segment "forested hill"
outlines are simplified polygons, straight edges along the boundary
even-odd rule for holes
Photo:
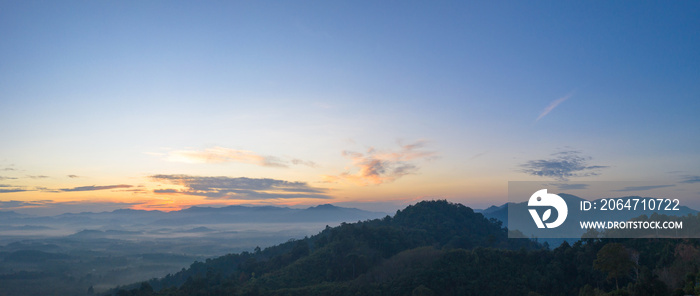
[[[158,280],[153,280],[148,283],[163,295],[195,295],[199,290],[229,295],[239,293],[244,294],[257,289],[263,294],[272,294],[323,287],[331,283],[342,283],[376,276],[379,271],[393,269],[385,265],[397,259],[404,260],[417,256],[422,258],[415,264],[426,264],[439,257],[432,255],[425,257],[425,252],[443,252],[437,250],[468,249],[483,247],[510,249],[537,249],[542,247],[528,239],[508,239],[506,231],[499,221],[487,219],[482,215],[465,206],[442,201],[424,201],[398,211],[394,216],[354,223],[344,223],[337,227],[329,227],[312,237],[296,240],[261,250],[257,249],[251,253],[232,254],[192,264],[190,268]]]
[[[628,239],[606,240],[596,238],[596,233],[589,233],[590,237],[571,245],[565,242],[553,251],[527,239],[508,239],[506,231],[496,219],[488,220],[468,207],[443,201],[423,201],[398,212],[393,217],[354,223],[345,223],[333,228],[328,227],[316,235],[260,250],[228,255],[192,264],[190,268],[161,279],[156,279],[112,292],[118,295],[576,295],[584,296],[605,295],[698,295],[700,290],[700,244],[698,240],[664,239]]]

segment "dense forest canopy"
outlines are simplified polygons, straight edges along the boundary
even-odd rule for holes
[[[553,249],[529,239],[507,239],[507,231],[497,219],[488,219],[464,205],[439,200],[420,202],[397,212],[393,217],[342,224],[335,228],[328,227],[316,235],[263,249],[228,255],[192,264],[189,268],[168,276],[112,291],[116,295],[580,295],[675,295],[696,294],[700,291],[698,267],[700,263],[700,245],[697,240],[665,239],[602,239],[599,234],[589,233],[588,237],[571,244],[566,242]]]

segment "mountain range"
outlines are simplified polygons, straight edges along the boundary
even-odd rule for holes
[[[353,223],[344,223],[336,227],[327,227],[316,235],[249,252],[234,253],[193,263],[190,267],[158,279],[154,279],[108,291],[105,295],[177,296],[187,295],[463,295],[697,295],[698,263],[700,259],[700,243],[696,240],[664,239],[614,239],[586,238],[551,249],[531,240],[509,238],[500,221],[489,219],[465,206],[440,200],[419,202],[384,218]],[[488,208],[487,213],[499,213],[505,206]],[[685,219],[698,219],[697,215],[689,215]]]
[[[70,213],[51,216],[35,216],[0,210],[0,295],[83,295],[90,288],[95,291],[104,291],[115,286],[127,284],[145,278],[161,277],[170,272],[178,271],[196,261],[233,252],[251,251],[258,246],[269,246],[312,235],[328,226],[336,226],[340,223],[387,217],[386,213],[366,211],[327,204],[300,209],[284,207],[262,206],[194,207],[179,211],[167,212],[124,209],[107,212]]]
[[[366,211],[354,208],[346,208],[325,204],[302,209],[271,206],[248,206],[206,207],[193,207],[177,211],[168,212],[125,209],[121,209],[108,212],[98,212],[68,213],[52,216],[36,216],[21,214],[10,211],[0,211],[1,230],[16,227],[28,228],[33,227],[54,227],[61,225],[82,226],[86,228],[92,228],[99,226],[113,225],[117,227],[129,225],[174,226],[239,223],[283,223],[342,222],[363,220],[382,217],[387,213]]]

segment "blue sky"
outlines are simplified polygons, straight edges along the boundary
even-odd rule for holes
[[[700,206],[700,182],[688,182],[699,176],[700,94],[700,4],[693,2],[554,1],[380,2],[99,1],[0,1],[0,111],[0,201],[17,211],[22,205],[48,207],[66,203],[86,205],[159,209],[179,208],[197,204],[222,205],[240,203],[294,205],[331,203],[386,208],[428,198],[443,198],[479,207],[506,202],[508,180],[559,180],[563,177],[544,172],[547,165],[569,163],[567,180],[649,181],[653,185],[675,185],[673,190]],[[231,178],[230,186],[245,178],[301,182],[324,193],[296,198],[268,187],[256,188],[258,195],[243,195],[239,188],[191,189],[211,176]]]

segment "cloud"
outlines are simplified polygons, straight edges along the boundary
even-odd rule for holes
[[[106,190],[110,189],[127,188],[131,188],[134,186],[130,185],[121,184],[119,185],[97,186],[84,186],[80,187],[68,188],[59,189],[60,191],[65,192],[87,191]]]
[[[683,177],[683,181],[680,181],[680,183],[686,183],[691,184],[696,183],[700,183],[700,176],[696,175],[686,175],[684,176]]]
[[[150,191],[149,191],[144,188],[135,188],[133,189],[129,189],[117,190],[114,192],[130,192],[134,194],[141,194],[150,193]]]
[[[31,201],[23,201],[11,200],[9,201],[0,201],[0,209],[10,209],[27,207],[31,207],[42,206],[53,201],[49,200]]]
[[[549,184],[557,187],[557,189],[562,190],[578,190],[587,189],[589,186],[589,184],[581,184],[561,183],[551,183],[553,184]]]
[[[0,184],[0,193],[7,193],[20,192],[31,191],[33,190],[28,190],[24,189],[24,188],[6,184]]]
[[[70,174],[72,175],[67,175],[68,178],[80,178],[80,176],[74,175]]]
[[[250,151],[233,149],[221,147],[214,147],[199,151],[193,150],[183,150],[173,151],[167,154],[166,160],[175,162],[194,163],[232,163],[230,162],[252,164],[267,167],[276,167],[287,168],[290,164],[297,165],[304,165],[312,167],[316,166],[315,162],[301,160],[295,158],[288,161],[272,156],[263,156]]]
[[[10,177],[0,176],[0,180],[7,180],[12,179],[16,179],[18,178]]]
[[[572,177],[582,177],[599,175],[599,173],[595,171],[609,166],[592,165],[588,165],[588,161],[591,160],[591,157],[580,156],[578,151],[563,151],[561,152],[551,154],[555,158],[528,161],[527,163],[520,165],[523,169],[519,171],[535,176],[550,177],[560,181],[567,181]]]
[[[656,189],[661,188],[673,187],[676,185],[671,184],[669,185],[661,185],[641,186],[631,186],[623,188],[623,189],[613,190],[611,191],[619,192],[638,191],[643,191]]]
[[[278,158],[272,157],[265,157],[250,151],[242,150],[238,150],[220,147],[213,147],[201,151],[185,150],[171,151],[166,158],[168,161],[191,163],[224,163],[233,162],[253,164],[270,167],[287,167],[287,165],[280,163]]]
[[[27,175],[28,178],[37,179],[42,179],[49,178],[49,176],[41,175]]]
[[[476,154],[469,158],[469,160],[473,160],[483,156],[487,154],[489,152],[483,152]]]
[[[291,160],[291,163],[295,165],[302,165],[314,168],[317,167],[316,163],[315,163],[311,161],[305,161],[300,159],[296,159],[296,158]]]
[[[324,194],[326,190],[309,186],[306,182],[294,182],[265,178],[250,178],[242,177],[234,178],[221,176],[216,177],[181,175],[154,175],[149,177],[155,181],[186,187],[182,190],[172,189],[162,189],[154,190],[154,193],[165,194],[181,194],[199,196],[203,196],[210,199],[238,199],[242,200],[271,199],[310,198],[326,199],[331,197]]]
[[[63,191],[56,189],[52,189],[45,187],[36,186],[35,189],[44,192],[55,193],[59,193],[63,192]]]
[[[573,91],[565,96],[551,102],[540,114],[535,121],[537,122],[538,121],[544,117],[557,107],[557,106],[565,101],[570,98],[573,95]]]
[[[322,176],[325,182],[331,182],[346,181],[363,186],[370,185],[375,185],[392,182],[405,175],[416,173],[419,169],[415,161],[435,158],[435,152],[425,151],[421,149],[426,145],[426,141],[419,141],[412,144],[402,145],[400,151],[396,152],[380,152],[371,147],[364,153],[349,151],[343,151],[342,155],[352,160],[353,169],[342,173],[338,175],[326,175]]]
[[[18,188],[4,189],[0,188],[0,193],[8,193],[19,192],[32,191],[30,190],[29,190]]]

